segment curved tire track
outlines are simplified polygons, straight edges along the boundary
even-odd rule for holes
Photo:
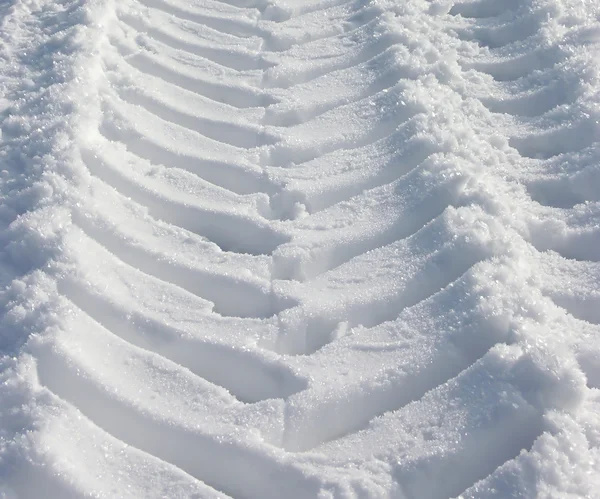
[[[130,0],[112,11],[98,55],[97,99],[88,104],[97,128],[78,139],[79,156],[88,173],[70,218],[62,263],[49,267],[60,273],[51,294],[69,319],[53,336],[34,347],[40,384],[82,414],[103,434],[156,458],[156,465],[178,470],[218,491],[235,497],[280,498],[293,483],[295,497],[341,496],[361,488],[347,470],[357,465],[380,470],[373,481],[404,497],[446,499],[467,490],[531,446],[544,431],[543,416],[553,409],[571,410],[569,403],[555,399],[546,375],[550,354],[529,351],[530,334],[542,334],[536,303],[550,304],[549,329],[574,319],[595,328],[599,318],[585,311],[599,300],[591,285],[598,277],[600,230],[589,221],[597,214],[597,200],[559,172],[562,158],[590,154],[599,137],[586,88],[564,90],[570,55],[556,41],[536,49],[544,34],[541,20],[522,29],[538,8],[528,0],[459,2],[447,11],[430,4],[370,6],[358,0],[283,5],[265,1],[199,2],[191,5],[179,0]],[[579,121],[568,115],[560,123],[550,117],[578,97],[583,110]],[[558,202],[552,182],[572,189],[566,201]],[[576,368],[560,366],[560,376],[577,384]],[[560,288],[584,271],[587,275],[568,294]],[[533,261],[542,276],[522,275]],[[586,162],[580,163],[591,179],[598,178]]]

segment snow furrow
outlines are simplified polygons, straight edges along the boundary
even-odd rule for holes
[[[250,476],[260,484],[256,473],[259,466],[251,456],[243,457],[243,449],[230,448],[229,452],[223,452],[222,439],[207,436],[199,432],[175,425],[168,421],[155,420],[146,416],[114,399],[84,378],[71,371],[62,372],[59,364],[53,364],[49,370],[40,372],[42,383],[63,400],[75,405],[81,413],[92,421],[97,426],[127,445],[151,454],[166,462],[174,465],[219,491],[227,493],[234,497],[248,497],[244,494],[253,493],[251,497],[256,495],[259,490],[249,490]],[[222,459],[226,459],[231,463],[234,458],[238,467],[248,469],[243,476],[237,476],[235,480],[219,475],[217,463]],[[160,435],[160,438],[149,438],[148,435]],[[66,383],[65,378],[72,382]]]
[[[403,309],[414,305],[450,285],[477,262],[489,256],[480,234],[460,231],[452,241],[444,241],[451,225],[448,221],[451,216],[440,217],[413,236],[390,245],[363,254],[344,266],[322,275],[305,285],[306,291],[301,288],[297,291],[302,297],[300,306],[280,313],[281,331],[280,347],[284,353],[299,354],[313,353],[335,338],[335,330],[338,325],[372,327],[394,319]],[[441,243],[433,249],[427,250],[426,241],[437,240]],[[402,269],[402,279],[396,279],[394,269]],[[449,261],[453,262],[452,267],[445,265]],[[351,288],[348,283],[355,284]]]
[[[287,392],[295,385],[298,392],[302,383],[284,369],[261,362],[259,357],[248,352],[238,351],[229,346],[203,341],[199,338],[189,337],[188,333],[137,313],[124,310],[112,303],[102,301],[95,295],[73,283],[63,282],[58,289],[79,308],[120,338],[135,346],[159,354],[162,358],[170,360],[187,369],[202,379],[225,389],[239,401],[253,403],[269,399],[286,398],[295,392]],[[232,369],[243,366],[246,375],[244,379],[237,379],[230,375]]]
[[[480,47],[486,47],[491,50],[501,48],[524,41],[536,34],[540,28],[539,18],[530,12],[524,12],[524,14],[506,21],[499,19],[492,19],[490,23],[473,22],[473,25],[465,28],[461,28],[459,35],[463,40],[475,41]]]
[[[196,132],[207,138],[220,141],[231,146],[248,149],[276,143],[278,139],[277,135],[267,132],[261,127],[245,126],[223,120],[221,121],[193,113],[190,109],[178,109],[159,100],[127,88],[116,89],[120,99],[130,104],[139,106],[162,120]],[[257,182],[257,179],[248,175],[240,184],[246,185]],[[220,177],[215,177],[215,181],[225,181]],[[227,176],[233,176],[237,172],[231,171]],[[253,191],[243,192],[237,193],[247,193]]]
[[[269,66],[267,62],[258,58],[255,53],[239,50],[235,51],[234,47],[228,48],[223,48],[206,44],[201,44],[193,41],[193,37],[182,30],[178,30],[171,33],[171,30],[158,29],[145,24],[133,16],[121,15],[119,18],[122,22],[140,34],[148,36],[150,40],[156,42],[176,51],[180,51],[207,59],[221,66],[238,71],[242,71],[261,70]]]
[[[206,238],[217,245],[224,251],[234,251],[256,255],[270,254],[282,243],[289,238],[271,228],[266,222],[261,222],[258,216],[246,216],[230,213],[225,210],[208,209],[191,203],[191,199],[187,202],[178,200],[176,196],[167,194],[145,186],[140,180],[128,178],[123,176],[115,170],[111,171],[107,164],[88,153],[86,157],[86,164],[91,173],[98,177],[121,193],[132,198],[141,205],[149,209],[151,215],[158,219],[170,223]],[[237,236],[244,233],[245,239],[241,240]],[[226,228],[226,232],[219,229]]]
[[[236,36],[243,39],[258,35],[253,21],[244,16],[245,12],[240,12],[235,9],[224,9],[223,16],[217,7],[212,13],[208,8],[206,14],[201,11],[180,6],[174,3],[162,0],[136,0],[137,3],[147,8],[159,11],[185,21],[190,21],[224,33]]]
[[[126,59],[127,63],[145,75],[154,76],[172,85],[218,102],[241,109],[256,107],[261,107],[277,102],[273,98],[248,86],[244,87],[240,85],[222,83],[210,74],[213,72],[208,67],[206,73],[197,73],[179,61],[163,59],[145,51],[134,54],[122,54]]]
[[[138,246],[126,243],[109,232],[100,230],[80,220],[78,225],[81,229],[85,225],[84,232],[119,259],[125,263],[149,276],[155,277],[158,281],[175,285],[202,299],[210,301],[214,304],[214,311],[222,316],[241,317],[267,318],[272,316],[279,311],[275,307],[275,299],[260,281],[253,282],[228,275],[195,267],[195,266],[163,259],[144,251]]]
[[[516,10],[519,5],[519,0],[509,0],[505,2],[499,3],[488,0],[476,0],[478,1],[466,2],[460,2],[454,5],[449,11],[449,15],[459,15],[466,18],[479,19],[498,17],[508,13],[513,10]]]
[[[357,29],[332,38],[321,39],[297,47],[295,46],[285,53],[285,57],[279,65],[266,70],[265,79],[268,88],[288,89],[300,83],[309,83],[318,78],[336,71],[342,71],[365,63],[383,54],[394,45],[402,43],[404,40],[396,35],[385,31],[379,18],[375,19]],[[323,54],[315,57],[310,54]],[[282,72],[286,76],[279,76]]]

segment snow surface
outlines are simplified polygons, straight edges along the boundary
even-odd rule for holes
[[[155,497],[474,499],[600,497],[600,2],[587,0],[5,0],[0,3],[0,245],[0,498]]]

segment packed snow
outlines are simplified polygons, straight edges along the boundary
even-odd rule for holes
[[[401,499],[600,498],[600,1],[586,0],[6,0],[0,3],[0,497],[5,498],[390,498]]]

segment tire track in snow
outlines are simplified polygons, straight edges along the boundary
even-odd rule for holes
[[[157,457],[166,462],[174,465],[219,491],[235,497],[277,497],[286,480],[298,481],[293,472],[287,477],[280,472],[276,474],[274,463],[257,449],[249,449],[240,441],[227,434],[212,434],[192,425],[188,422],[178,421],[179,415],[172,417],[158,416],[157,411],[140,410],[135,399],[119,393],[112,393],[96,379],[97,375],[74,370],[72,364],[53,359],[51,355],[41,353],[38,370],[42,383],[58,396],[77,407],[82,413],[99,427],[125,443]],[[220,465],[226,459],[238,472],[234,478]],[[277,477],[283,482],[273,481],[271,477]]]
[[[137,181],[119,174],[116,170],[110,171],[106,163],[99,161],[94,157],[88,154],[86,164],[91,172],[118,191],[134,199],[141,205],[147,207],[154,217],[190,231],[208,239],[224,251],[235,251],[257,255],[269,254],[283,242],[287,240],[286,236],[275,231],[264,222],[258,222],[256,217],[251,218],[232,213],[206,208],[177,200],[176,196],[172,196],[145,186]],[[227,231],[220,231],[221,226],[228,226]],[[245,240],[239,240],[239,234],[244,234]]]
[[[290,88],[300,83],[308,83],[331,72],[351,68],[367,62],[375,57],[384,53],[394,45],[404,41],[390,33],[382,32],[379,19],[375,19],[353,31],[346,33],[354,42],[356,46],[354,49],[355,53],[348,54],[348,51],[335,52],[316,65],[313,60],[304,62],[300,57],[295,58],[294,47],[289,50],[293,53],[288,55],[293,62],[294,66],[298,67],[292,81],[286,81],[278,77],[277,67],[267,70],[266,83],[268,88]],[[322,51],[330,44],[331,40],[327,39],[318,40],[323,47],[316,47],[315,50]]]
[[[137,0],[138,3],[150,9],[154,9],[165,13],[179,19],[192,22],[215,30],[216,31],[233,35],[243,39],[252,37],[259,36],[254,23],[249,21],[245,16],[246,12],[235,9],[230,9],[221,16],[218,8],[215,15],[199,13],[196,9],[192,10],[175,5],[174,3],[160,0]]]
[[[75,216],[76,224],[89,237],[94,240],[122,262],[159,281],[172,284],[202,299],[208,300],[214,304],[214,311],[223,316],[240,317],[269,318],[281,310],[276,305],[276,297],[267,293],[259,281],[244,280],[184,263],[166,259],[145,250],[137,245],[125,241],[109,231],[98,227],[88,222],[83,217]]]
[[[597,273],[593,245],[577,251],[576,241],[599,237],[590,221],[597,208],[577,205],[588,194],[574,192],[560,213],[563,232],[552,236],[553,196],[538,182],[543,169],[596,143],[595,127],[585,120],[551,127],[546,115],[570,101],[560,85],[548,86],[562,53],[553,45],[541,53],[527,43],[541,28],[515,34],[521,24],[505,21],[515,12],[528,11],[527,1],[458,3],[447,14],[426,3],[375,6],[357,2],[315,2],[282,6],[268,2],[201,2],[190,6],[176,0],[146,0],[120,6],[113,14],[100,55],[103,72],[98,83],[98,131],[80,139],[80,154],[91,176],[88,195],[80,192],[66,242],[69,259],[57,288],[77,309],[65,331],[37,349],[39,381],[110,435],[231,496],[278,498],[294,483],[296,497],[386,495],[368,480],[384,484],[385,494],[443,499],[463,492],[529,447],[542,434],[544,413],[562,405],[552,390],[560,383],[545,377],[544,364],[527,351],[523,322],[536,331],[534,300],[550,299],[577,318],[593,324],[598,318],[581,312]],[[540,280],[520,276],[519,262],[532,252],[547,268]],[[570,296],[557,290],[557,282],[569,283],[582,268],[590,274]],[[118,375],[89,352],[95,343],[113,363]],[[548,248],[580,259],[557,267]],[[348,478],[348,469],[358,466],[374,471],[368,479]],[[512,125],[513,134],[492,131],[494,119]],[[195,388],[203,395],[203,409],[193,407]],[[503,98],[521,85],[523,91],[511,102]],[[527,187],[503,197],[519,180]],[[461,51],[464,43],[475,44],[471,53]],[[502,175],[503,161],[516,168]],[[535,92],[523,81],[539,80]],[[382,76],[378,67],[385,63],[392,68]],[[88,340],[72,332],[89,330]],[[527,387],[516,375],[527,373]],[[566,366],[563,379],[575,376]]]
[[[204,380],[224,388],[240,402],[253,403],[269,399],[286,398],[301,389],[302,384],[291,372],[268,365],[258,356],[254,356],[243,351],[237,351],[229,346],[200,340],[189,336],[186,332],[166,325],[159,320],[134,312],[123,310],[113,303],[103,301],[96,295],[71,282],[65,281],[59,285],[60,292],[94,320],[119,337],[135,346],[151,351],[186,368]],[[239,379],[232,373],[241,368],[245,374],[244,379]]]
[[[314,415],[315,426],[312,426],[310,430],[305,433],[300,432],[300,436],[297,437],[295,445],[300,445],[300,448],[304,448],[305,445],[310,447],[310,444],[302,443],[306,436],[318,432],[319,425],[327,426],[326,425],[320,417],[323,415]],[[521,448],[510,451],[502,458],[502,453],[499,453],[497,461],[491,466],[483,471],[478,471],[479,475],[478,479],[486,476],[508,459],[515,456]],[[414,497],[420,497],[424,490],[428,490],[428,487],[424,483],[420,482],[418,487],[414,488]],[[442,490],[437,490],[434,494],[432,491],[432,497],[448,497],[447,492]],[[535,430],[532,436],[526,438],[529,442],[526,447],[530,446],[539,434],[538,430]],[[455,486],[455,493],[458,493],[463,490],[463,487],[468,487],[469,483],[468,481]],[[517,73],[515,74],[507,75],[501,79],[519,78],[524,75]],[[344,414],[344,410],[339,406],[335,406],[334,414]],[[432,483],[447,483],[447,479],[442,479],[438,481],[434,480]],[[479,10],[477,17],[484,17],[488,15],[480,11]],[[347,410],[351,413],[358,407],[360,407],[360,403],[357,406]],[[577,148],[584,147],[589,144],[585,142]],[[428,480],[431,480],[432,476],[428,476]],[[425,493],[429,498],[430,494]],[[320,421],[317,425],[316,421]],[[350,424],[348,428],[352,428]],[[333,430],[338,432],[339,430]]]
[[[123,50],[122,54],[126,59],[128,64],[137,69],[143,74],[156,77],[172,85],[218,102],[223,102],[230,106],[241,109],[266,106],[276,101],[267,94],[241,85],[230,85],[219,81],[215,78],[207,77],[202,73],[198,73],[181,62],[176,60],[169,61],[145,51],[132,54],[128,54]],[[211,75],[207,70],[206,74]]]
[[[288,155],[292,156],[291,155],[289,152],[285,155],[284,156]],[[359,60],[358,62],[360,62]],[[356,65],[355,63],[354,65]],[[283,157],[282,158],[283,160]]]
[[[216,477],[214,473],[219,466],[210,445],[221,446],[222,437],[204,437],[184,425],[178,429],[155,421],[159,414],[155,409],[150,416],[133,407],[127,407],[107,397],[91,385],[70,387],[68,371],[57,377],[63,371],[59,361],[48,360],[49,364],[40,363],[39,370],[42,381],[55,393],[72,403],[101,427],[120,439],[174,464],[220,489],[232,490],[237,497],[245,496],[278,497],[283,484],[270,481],[267,476],[279,476],[287,483],[282,474],[267,470],[264,479],[257,478],[256,473],[262,468],[259,462],[264,456],[257,450],[256,458],[243,459],[245,443],[239,441],[239,450],[233,449],[229,461],[234,458],[241,465],[236,467],[240,480],[238,484]],[[286,390],[293,386],[296,377],[281,366],[277,368],[262,357],[244,351],[247,347],[242,343],[235,345],[213,345],[205,340],[185,341],[179,331],[147,317],[124,313],[77,286],[69,285],[64,280],[61,290],[95,320],[129,342],[149,349],[192,369],[196,374],[227,388],[241,399],[254,403],[262,400],[289,396]],[[188,223],[195,219],[196,223],[223,224],[223,228],[231,227],[227,221],[217,219],[219,212],[192,213],[186,203],[171,201],[172,209],[161,194],[155,199],[133,178],[124,184],[125,172],[116,162],[111,173],[106,162],[100,162],[91,150],[84,155],[88,167],[97,176],[123,193],[132,195],[135,201],[150,207],[156,217],[203,234],[209,226],[199,230]],[[251,309],[253,314],[260,313],[251,305],[257,299],[239,286],[242,281],[231,279],[235,291],[242,293],[240,300],[251,302],[242,304]],[[225,100],[238,105],[239,109],[250,108],[254,103],[245,103],[230,91],[225,93]],[[182,461],[181,444],[195,448],[193,461]],[[239,227],[235,240],[244,243],[252,226]],[[176,443],[168,449],[160,445],[166,430]],[[241,368],[245,374],[243,381],[227,375],[234,373]],[[98,413],[94,398],[105,401],[104,409]],[[268,235],[257,243],[263,249],[270,239]],[[219,241],[219,231],[208,235],[210,239]],[[154,442],[146,437],[150,432],[160,438]],[[228,182],[244,183],[244,179],[238,175],[238,181],[224,178]],[[146,265],[156,273],[154,264],[146,260]],[[114,138],[122,141],[122,132],[116,132]],[[251,253],[261,254],[262,250],[249,249]],[[102,244],[108,240],[100,236],[97,241]],[[187,80],[189,88],[195,84],[195,80]],[[164,337],[157,343],[149,338]],[[238,473],[247,465],[248,473]],[[271,465],[283,470],[274,460]],[[259,488],[252,491],[252,482]],[[165,343],[165,335],[172,338]],[[228,294],[229,301],[235,296]],[[164,78],[162,70],[158,76]]]
[[[421,332],[409,340],[411,347],[393,342],[380,346],[376,343],[353,345],[351,341],[342,339],[351,353],[354,365],[359,374],[353,382],[348,384],[346,393],[330,393],[326,396],[316,397],[312,394],[306,394],[311,403],[293,403],[288,407],[285,445],[288,450],[305,451],[332,442],[367,428],[372,420],[387,413],[392,413],[423,397],[427,393],[443,385],[483,357],[495,344],[505,341],[503,332],[492,324],[487,324],[492,333],[482,338],[477,338],[477,332],[482,325],[476,321],[468,326],[458,314],[442,326],[441,321],[432,314],[440,303],[452,299],[453,288],[447,288],[399,311],[399,318],[405,318],[415,314],[431,314],[426,333]],[[362,365],[361,358],[365,358],[376,351],[382,352],[382,364],[377,374],[369,374]],[[357,328],[365,337],[369,330],[375,335],[392,324],[389,320],[369,328]],[[456,286],[468,290],[469,274],[458,279]],[[325,363],[328,355],[325,347],[318,355]],[[447,331],[454,332],[449,338]]]
[[[171,123],[196,132],[210,139],[221,141],[229,145],[246,149],[251,149],[263,145],[271,145],[277,141],[277,137],[270,135],[261,128],[239,125],[225,121],[217,121],[190,113],[190,110],[180,110],[172,107],[142,93],[137,93],[128,89],[117,89],[120,98],[130,104],[139,106],[166,122]],[[237,189],[237,193],[244,194],[260,192],[269,185],[249,189],[246,185],[260,182],[255,176],[246,175],[238,169],[231,168],[227,176],[238,176],[242,177],[230,191]],[[215,181],[222,181],[227,180],[216,176]],[[226,164],[221,164],[219,168],[227,168]]]
[[[477,70],[490,74],[499,84],[499,92],[502,97],[489,107],[491,111],[506,113],[514,118],[514,129],[519,133],[508,138],[508,144],[516,150],[527,166],[537,173],[532,184],[525,175],[524,180],[530,196],[547,209],[542,212],[543,225],[551,225],[550,219],[558,215],[560,219],[571,218],[574,224],[565,224],[557,231],[559,236],[549,236],[546,230],[533,226],[529,241],[541,251],[552,249],[568,259],[597,261],[596,252],[588,250],[600,237],[594,222],[581,224],[575,205],[594,200],[594,196],[586,192],[582,195],[573,192],[572,183],[561,174],[561,183],[567,190],[562,193],[539,180],[547,175],[547,171],[557,170],[567,163],[575,165],[581,155],[589,155],[600,140],[600,129],[588,103],[583,105],[578,117],[574,119],[564,113],[564,109],[573,104],[576,98],[588,97],[584,81],[589,70],[578,58],[555,41],[550,44],[535,40],[523,42],[522,54],[515,58],[513,49],[509,58],[501,54],[501,62],[496,62],[496,55],[491,57],[492,61],[476,66]],[[502,95],[515,94],[515,88],[532,86],[530,80],[540,88],[521,97],[506,100]],[[569,35],[571,40],[584,46],[590,42],[588,34],[583,30]],[[595,217],[596,207],[590,206],[589,221]],[[493,50],[504,53],[504,45],[500,45]],[[506,65],[512,65],[513,69],[505,72]],[[571,177],[577,177],[577,170]]]
[[[160,45],[163,45],[169,49],[208,59],[216,64],[233,70],[240,71],[262,70],[271,65],[251,52],[242,51],[238,45],[234,45],[230,48],[223,48],[215,44],[197,42],[192,35],[181,29],[172,34],[165,30],[143,21],[130,15],[120,15],[119,20],[137,33],[143,34],[151,41],[159,44],[156,50],[160,52]],[[156,19],[153,23],[168,22],[169,18]]]
[[[515,137],[507,137],[507,143],[517,151],[525,163],[538,163],[540,167],[557,157],[569,157],[569,153],[585,151],[600,139],[597,129],[587,120],[557,127],[552,119],[545,120],[546,116],[569,104],[572,98],[564,89],[569,87],[566,83],[565,66],[561,63],[570,56],[555,44],[545,49],[536,48],[537,41],[528,43],[537,33],[532,30],[515,30],[515,24],[520,27],[522,20],[515,23],[500,25],[500,37],[494,38],[497,31],[488,36],[490,28],[484,23],[475,39],[478,44],[502,55],[489,57],[490,61],[463,66],[463,69],[474,68],[493,77],[498,97],[482,99],[482,103],[493,113],[507,113],[514,121],[514,128],[528,130]],[[543,251],[547,244],[536,241],[537,237],[533,237],[532,244],[543,252],[535,256],[542,260],[542,268],[547,265],[545,281],[541,286],[543,292],[553,296],[553,302],[565,308],[567,312],[585,321],[589,321],[590,317],[582,317],[579,307],[588,308],[582,303],[590,298],[590,290],[583,285],[573,293],[578,297],[574,299],[555,287],[558,283],[572,282],[572,262],[556,263],[557,256]],[[474,18],[501,17],[504,12],[494,12],[492,1],[460,4],[458,9],[451,10],[451,14]],[[471,492],[482,478],[494,473],[489,469],[465,488]],[[582,262],[582,270],[593,272],[592,262]],[[537,432],[526,448],[530,448],[541,432]],[[569,259],[568,253],[555,246],[555,250]],[[521,86],[529,90],[514,98]],[[500,460],[495,466],[498,470],[504,461]],[[554,197],[565,197],[555,190]],[[588,252],[583,258],[590,257],[593,253]],[[438,497],[447,497],[446,493],[440,493]],[[514,56],[519,50],[524,50],[520,55]],[[528,195],[535,193],[528,187]],[[460,487],[462,493],[465,484]],[[507,8],[515,9],[516,5]],[[571,87],[569,94],[574,93]],[[554,259],[553,265],[548,263]],[[551,202],[544,205],[551,206]]]

